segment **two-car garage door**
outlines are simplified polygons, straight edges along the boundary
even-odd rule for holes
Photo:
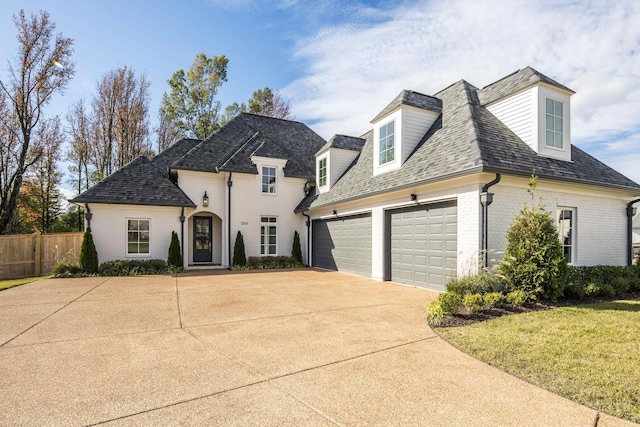
[[[385,230],[385,279],[407,284],[443,290],[450,277],[455,276],[457,261],[457,206],[454,202],[414,206],[409,208],[390,210],[386,212]],[[372,231],[371,213],[354,216],[324,220],[313,220],[313,266],[358,274],[371,277]]]

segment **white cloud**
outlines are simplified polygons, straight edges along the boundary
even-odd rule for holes
[[[322,27],[312,36],[298,41],[293,55],[305,66],[303,76],[282,89],[283,95],[292,100],[295,117],[310,124],[325,138],[337,133],[360,134],[368,130],[370,120],[404,88],[432,94],[461,79],[482,87],[528,65],[576,91],[572,105],[572,138],[574,143],[640,182],[640,168],[629,167],[628,159],[638,159],[640,148],[603,142],[625,135],[624,144],[637,142],[640,131],[640,29],[640,3],[634,0],[610,2],[592,1],[525,1],[432,0],[400,5],[393,10],[362,7],[352,12],[356,19],[350,23]],[[367,21],[364,16],[377,18]]]

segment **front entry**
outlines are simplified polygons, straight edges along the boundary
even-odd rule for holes
[[[205,262],[212,263],[212,217],[194,217],[193,226],[194,245],[193,262]]]

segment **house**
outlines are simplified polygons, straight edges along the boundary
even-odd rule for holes
[[[180,237],[184,265],[191,268],[229,265],[237,230],[243,234],[247,256],[276,255],[291,255],[294,230],[305,236],[305,218],[293,212],[315,174],[315,154],[326,142],[303,123],[242,113],[206,140],[182,139],[152,159],[139,157],[71,201],[85,206],[87,222],[91,228],[100,262],[118,259],[155,258],[166,259],[172,230]]]
[[[300,233],[305,261],[312,266],[441,290],[450,277],[471,273],[498,260],[506,246],[506,231],[525,203],[543,204],[556,220],[565,255],[572,265],[626,264],[631,254],[631,228],[628,224],[633,203],[640,195],[640,186],[571,144],[571,90],[528,66],[481,89],[461,80],[431,96],[405,89],[373,118],[371,129],[361,136],[335,135],[327,142],[301,123],[242,113],[205,141],[183,139],[151,160],[140,157],[71,201],[85,205],[100,261],[128,258],[166,258],[171,230],[179,234],[187,268],[216,265],[229,266],[235,233],[242,231],[248,255],[290,255],[294,231]],[[538,187],[532,195],[527,182],[533,172],[538,176]]]
[[[538,205],[540,200],[556,220],[565,255],[573,265],[625,264],[629,253],[627,221],[628,203],[640,194],[640,186],[571,144],[571,90],[528,66],[479,90],[462,79],[432,96],[404,90],[372,120],[372,129],[360,137],[336,136],[316,154],[316,192],[303,200],[296,210],[310,216],[312,223],[311,259],[314,266],[369,276],[376,280],[386,280],[443,290],[449,277],[468,274],[500,257],[506,246],[506,233],[513,219],[526,203]],[[528,181],[533,172],[538,176],[538,185],[533,195],[529,192]]]

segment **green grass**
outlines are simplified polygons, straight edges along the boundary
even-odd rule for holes
[[[627,301],[616,301],[507,316],[458,328],[438,328],[437,332],[445,339],[475,357],[534,384],[594,409],[635,422],[640,424],[640,300]]]
[[[52,276],[41,276],[39,277],[31,277],[18,279],[6,280],[0,280],[0,291],[29,283],[42,279],[46,279]]]

